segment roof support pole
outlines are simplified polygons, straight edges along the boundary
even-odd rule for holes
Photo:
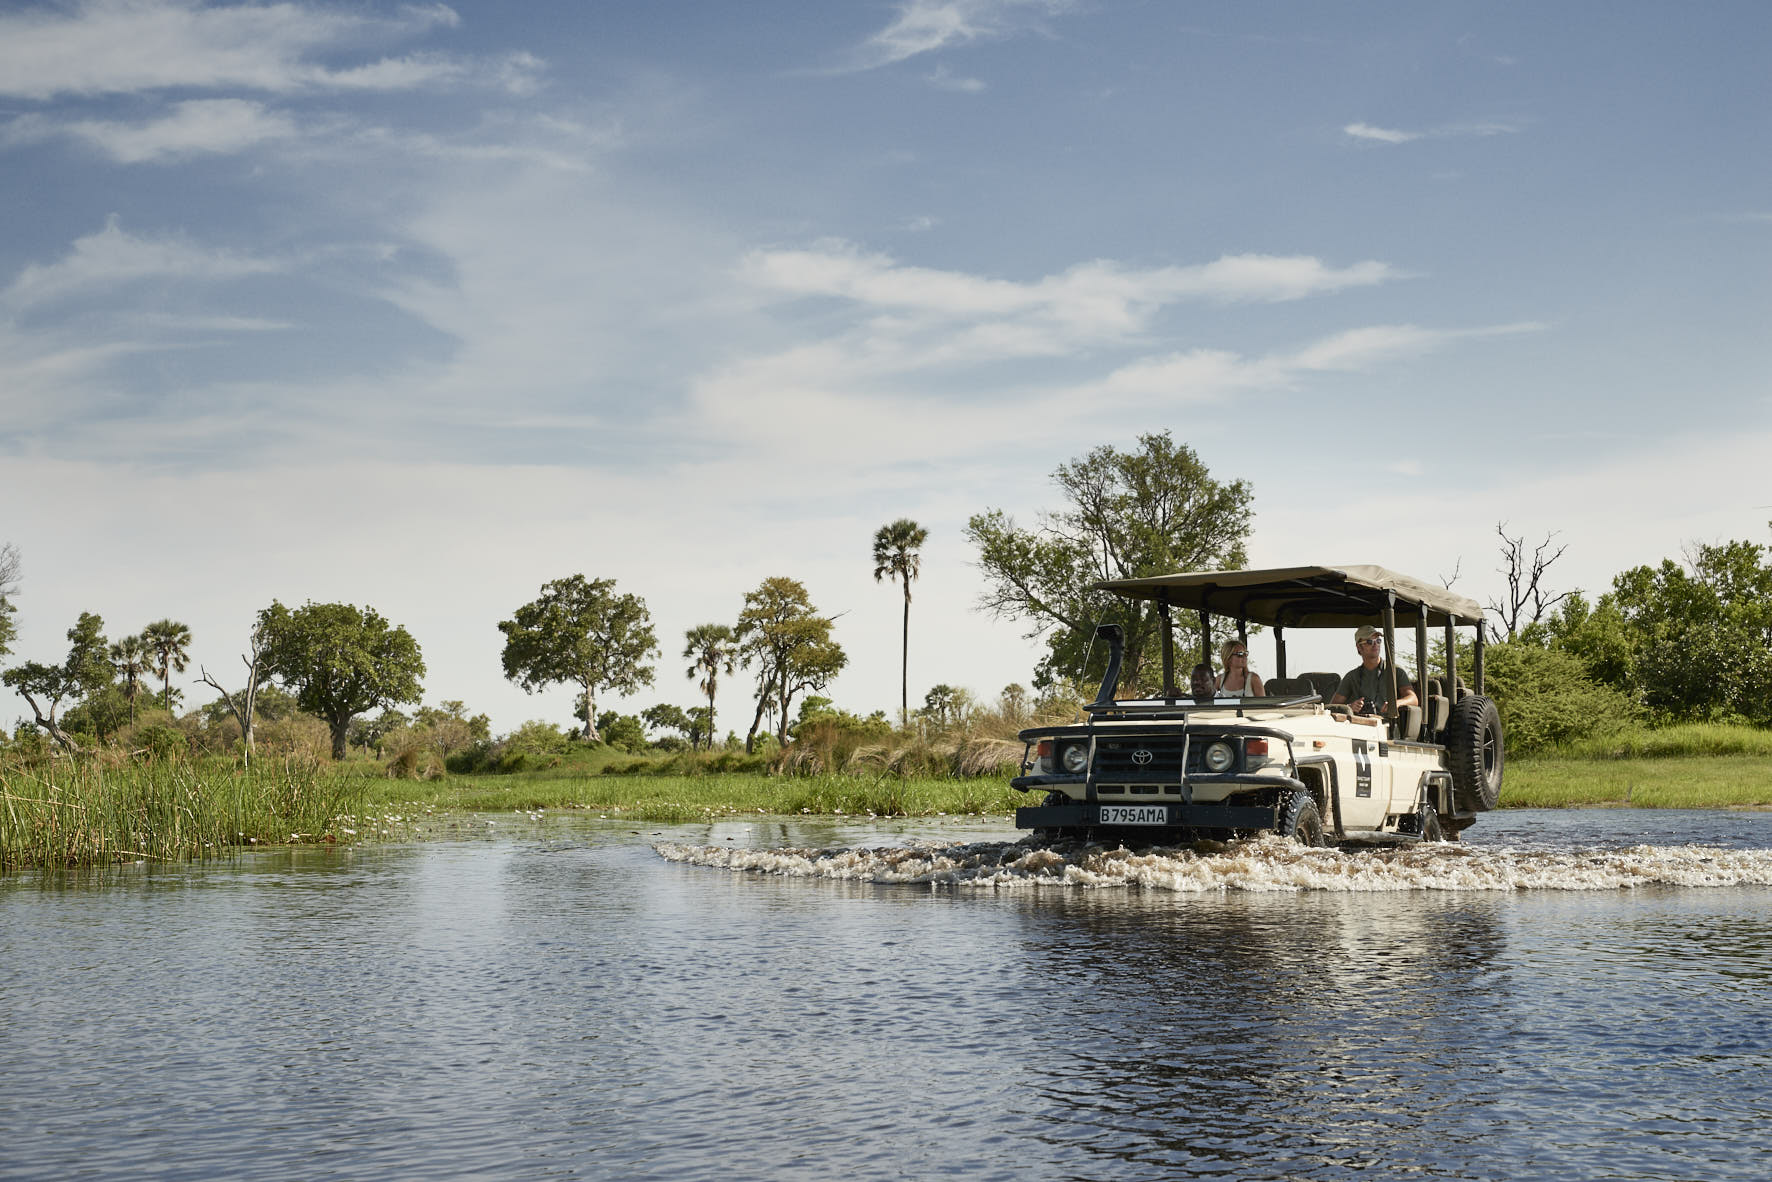
[[[1427,616],[1426,609],[1418,606],[1418,615],[1416,629],[1416,670],[1418,682],[1418,698],[1425,708],[1427,702],[1426,679],[1428,675],[1429,663]]]
[[[1486,624],[1482,621],[1478,621],[1476,631],[1474,653],[1474,668],[1473,672],[1474,692],[1480,694],[1484,693],[1484,659]]]
[[[1455,703],[1458,697],[1457,686],[1457,662],[1455,620],[1449,617],[1445,625],[1444,641],[1445,645],[1445,684],[1442,692],[1450,701]]]
[[[1382,611],[1382,619],[1386,661],[1389,674],[1389,700],[1395,710],[1399,692],[1396,651],[1395,642],[1395,595],[1387,592]]]
[[[1275,676],[1282,679],[1287,677],[1287,661],[1283,626],[1276,624],[1274,628],[1274,633],[1276,649],[1276,671]]]
[[[1158,599],[1158,612],[1160,619],[1163,689],[1161,696],[1171,704],[1178,695],[1174,673],[1174,647],[1170,605],[1166,595]]]

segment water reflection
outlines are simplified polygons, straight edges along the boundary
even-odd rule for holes
[[[1238,1172],[1283,1155],[1294,1177],[1331,1177],[1370,1158],[1379,1133],[1386,1145],[1447,1142],[1449,1116],[1478,1117],[1487,1100],[1460,1072],[1466,1040],[1506,1036],[1485,1000],[1508,983],[1496,903],[1386,900],[1383,907],[1341,896],[1212,898],[1181,901],[1092,894],[1025,906],[1023,951],[1030,968],[1049,978],[1037,1027],[1037,1055],[1068,1067],[1041,1087],[1046,1119],[1039,1137],[1071,1152],[1182,1176]],[[1423,1094],[1427,1078],[1440,1081],[1440,1095]]]

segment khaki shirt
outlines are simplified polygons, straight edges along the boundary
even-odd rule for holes
[[[1375,668],[1369,669],[1363,664],[1345,674],[1336,688],[1336,694],[1349,703],[1363,698],[1366,704],[1363,713],[1381,713],[1379,703],[1390,706],[1393,700],[1390,691],[1390,675],[1388,662],[1382,662]],[[1398,694],[1405,692],[1414,684],[1406,669],[1398,667]]]

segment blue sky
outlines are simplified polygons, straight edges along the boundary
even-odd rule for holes
[[[1037,650],[1018,624],[980,616],[964,521],[989,506],[1033,522],[1059,462],[1164,429],[1255,491],[1254,564],[1376,562],[1496,596],[1496,526],[1569,544],[1552,583],[1601,590],[1618,570],[1725,537],[1768,541],[1772,277],[1772,9],[1760,4],[1204,4],[981,0],[862,4],[225,4],[101,2],[0,6],[0,466],[9,510],[0,530],[24,555],[15,659],[58,659],[79,611],[101,612],[113,637],[169,615],[193,627],[195,662],[232,681],[253,613],[272,599],[365,602],[414,631],[430,664],[426,700],[461,698],[505,728],[570,712],[570,690],[529,697],[500,678],[498,622],[555,576],[611,577],[649,602],[665,650],[657,686],[625,705],[695,700],[676,655],[688,626],[735,618],[743,592],[771,574],[802,578],[852,656],[833,696],[863,713],[896,702],[899,598],[870,577],[872,530],[907,515],[932,531],[913,608],[911,684],[965,684],[984,697],[1030,674]],[[721,694],[722,723],[748,723],[744,684]]]

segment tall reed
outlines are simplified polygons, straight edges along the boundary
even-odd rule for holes
[[[201,767],[179,759],[107,766],[103,760],[84,758],[38,766],[0,765],[0,870],[80,866],[114,862],[191,860],[213,857],[239,846],[349,840],[370,823],[360,818],[365,797],[363,780],[326,773],[317,762],[293,760],[246,770]]]

